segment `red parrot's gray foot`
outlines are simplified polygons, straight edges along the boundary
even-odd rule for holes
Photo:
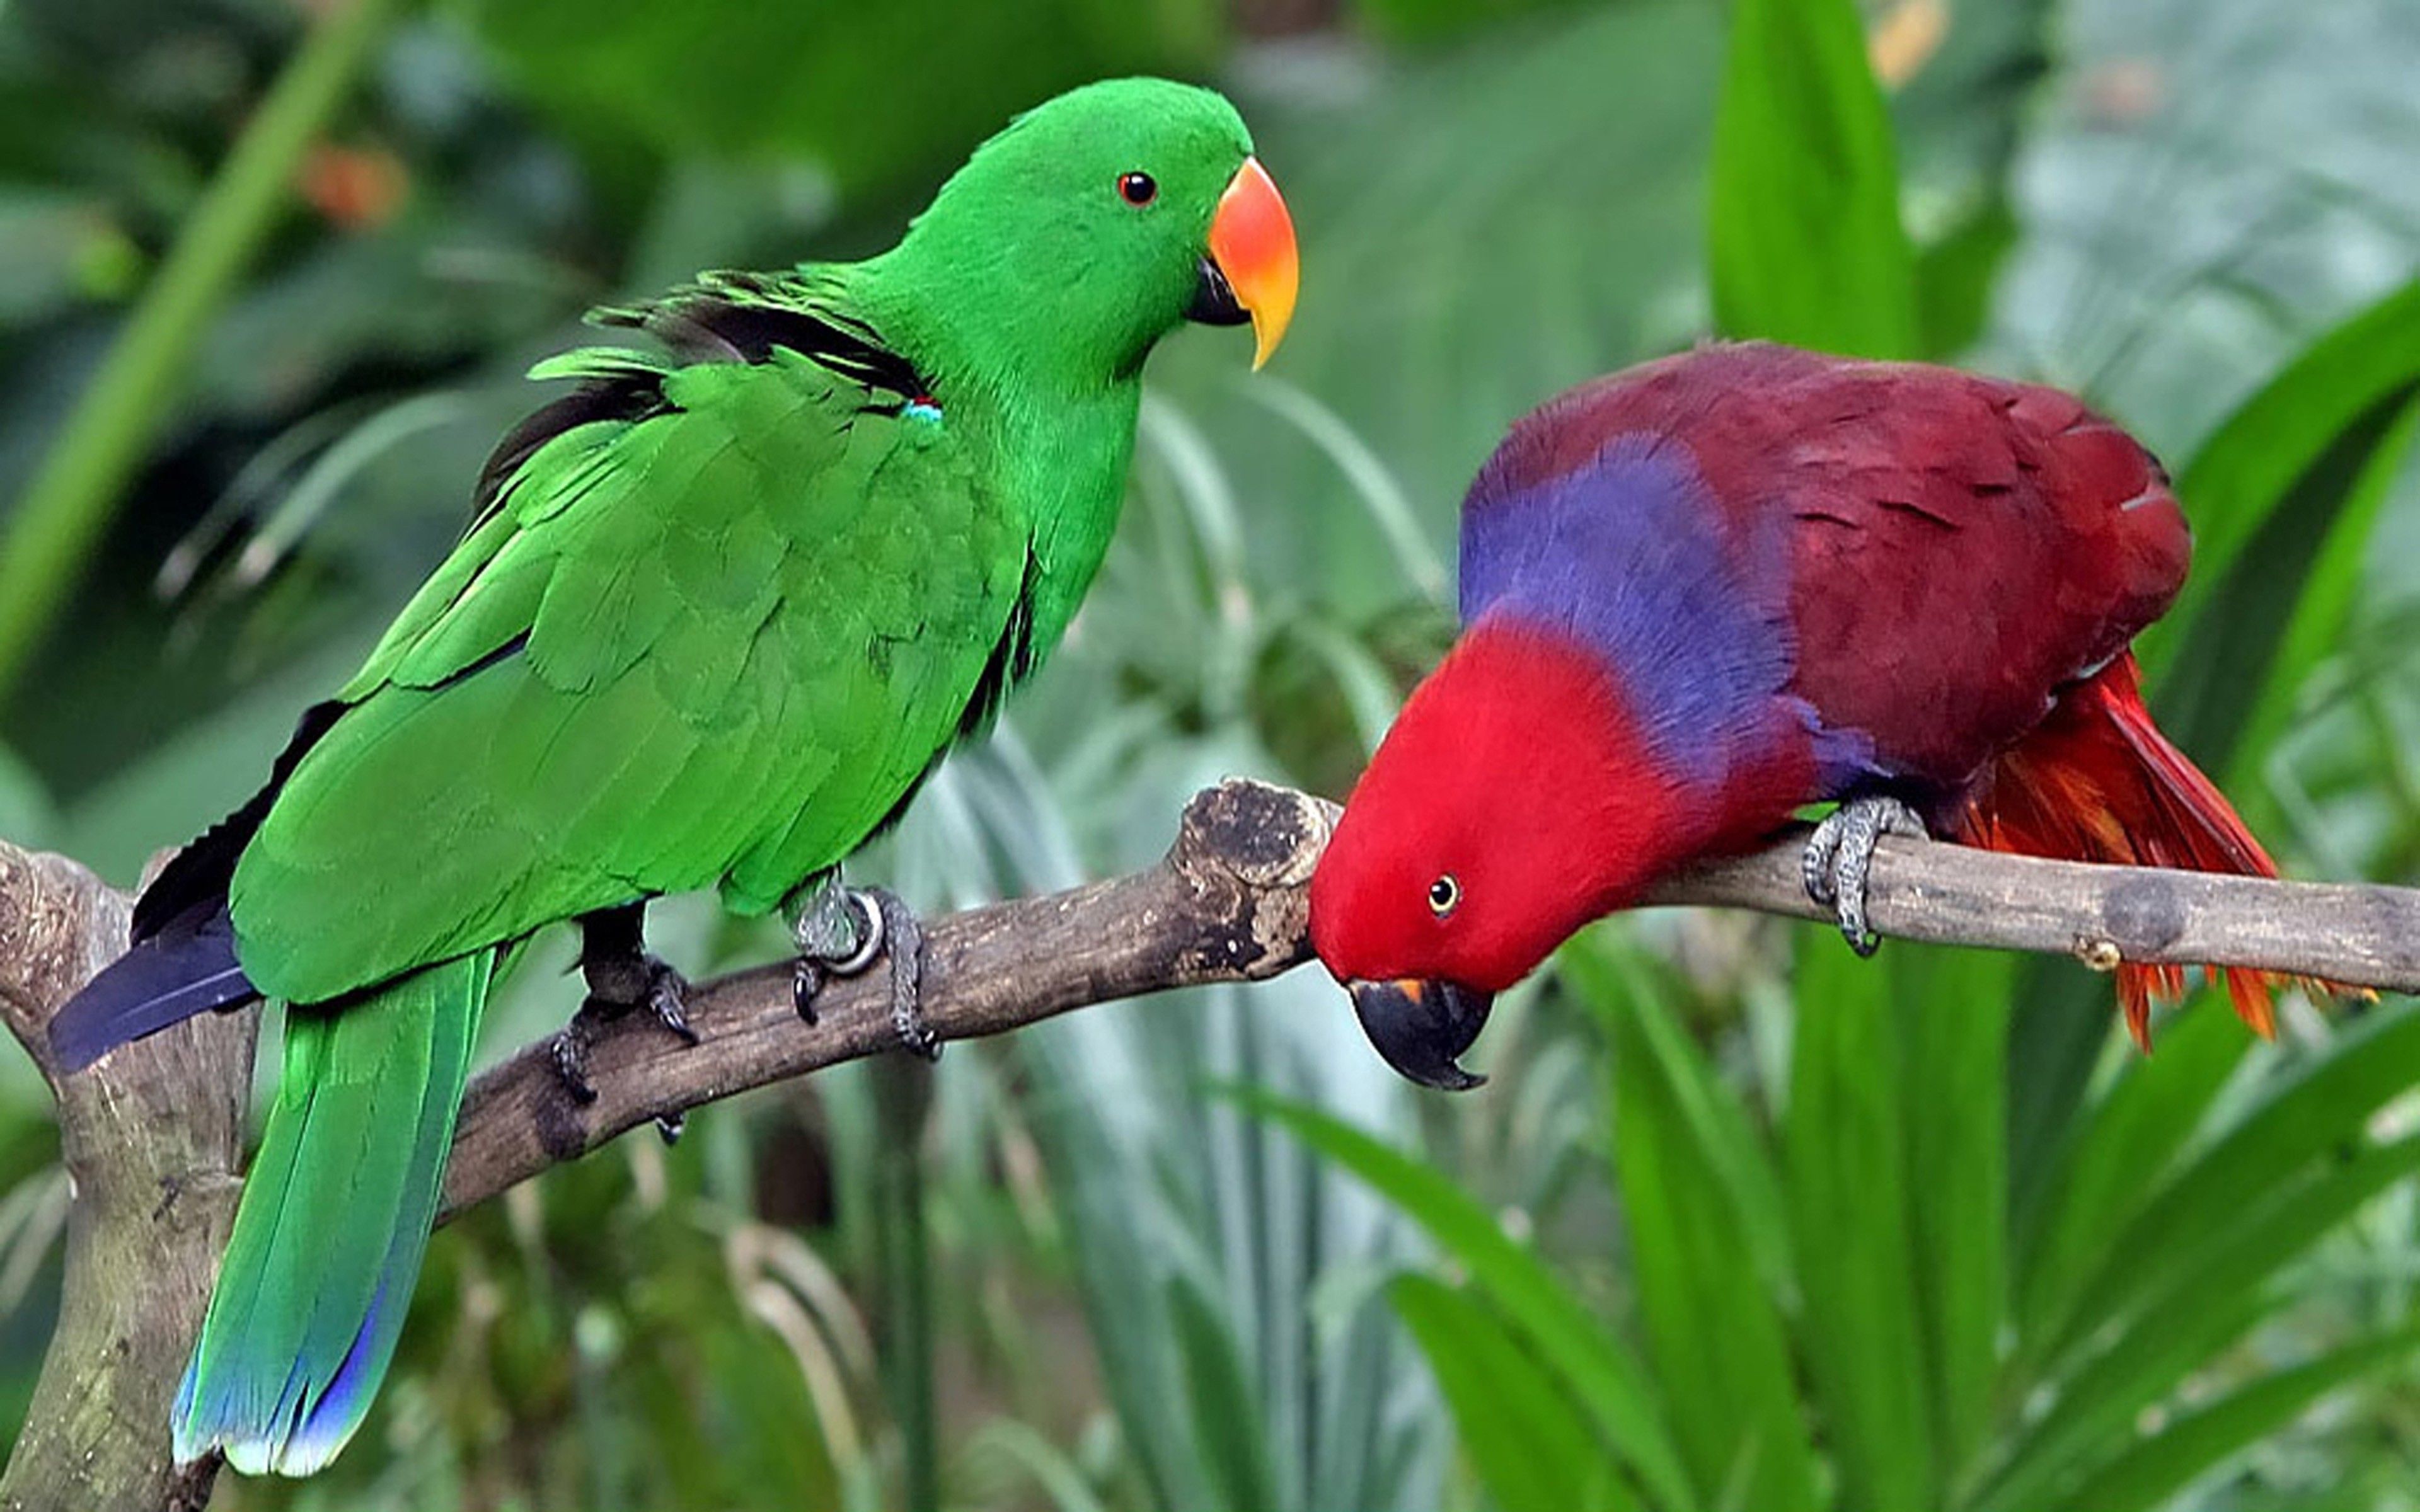
[[[826,888],[802,910],[792,933],[799,950],[793,978],[794,1003],[802,1019],[815,1023],[814,1000],[830,978],[860,975],[880,959],[889,962],[893,1027],[907,1049],[927,1060],[938,1060],[941,1042],[924,1023],[920,1011],[924,936],[914,913],[894,894],[883,888],[861,889]]]
[[[686,1004],[689,984],[679,972],[644,949],[643,932],[644,902],[583,916],[581,967],[589,992],[579,1011],[552,1041],[551,1056],[557,1072],[572,1101],[585,1106],[597,1096],[587,1075],[587,1059],[605,1026],[644,1006],[686,1045],[697,1044],[699,1037],[688,1019]],[[675,1114],[655,1120],[667,1144],[678,1139],[683,1120]]]
[[[1847,800],[1817,825],[1802,856],[1803,881],[1807,894],[1817,903],[1834,907],[1840,931],[1853,950],[1861,957],[1872,956],[1881,941],[1869,926],[1866,911],[1869,870],[1875,847],[1884,834],[1927,837],[1929,833],[1920,816],[1903,801],[1888,795],[1868,795]]]

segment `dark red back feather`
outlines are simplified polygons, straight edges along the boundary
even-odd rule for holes
[[[1834,358],[1762,343],[1693,351],[1578,387],[1523,420],[1507,444],[1512,476],[1535,479],[1587,467],[1613,438],[1666,435],[1687,446],[1713,496],[1744,531],[1746,519],[1787,510],[1792,527],[1791,619],[1796,630],[1796,689],[1833,726],[1863,734],[1883,772],[1949,794],[1975,779],[1991,758],[2044,717],[2055,690],[2091,674],[2162,612],[2183,583],[2191,536],[2161,467],[2146,450],[2067,394],[1940,367]]]

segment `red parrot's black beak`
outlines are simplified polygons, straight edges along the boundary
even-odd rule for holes
[[[1460,1091],[1479,1087],[1486,1078],[1466,1072],[1456,1062],[1483,1027],[1492,1005],[1492,995],[1448,981],[1407,980],[1353,981],[1346,984],[1358,1017],[1373,1047],[1393,1070],[1417,1084],[1442,1090]]]

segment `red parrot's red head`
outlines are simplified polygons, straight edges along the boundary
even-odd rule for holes
[[[1472,629],[1413,695],[1351,795],[1311,885],[1311,933],[1316,954],[1349,992],[1375,1047],[1399,1072],[1421,1084],[1458,1090],[1480,1081],[1455,1063],[1483,1025],[1494,995],[1522,979],[1582,924],[1628,902],[1671,854],[1677,795],[1644,753],[1613,673],[1579,642],[1551,630],[1492,618]]]

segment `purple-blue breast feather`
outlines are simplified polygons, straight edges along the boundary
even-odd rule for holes
[[[1867,744],[1853,733],[1826,730],[1810,707],[1789,692],[1795,643],[1789,617],[1791,555],[1787,510],[1731,511],[1735,536],[1685,444],[1666,435],[1617,434],[1576,469],[1517,485],[1517,469],[1490,463],[1471,487],[1462,519],[1460,610],[1466,627],[1498,615],[1561,631],[1605,656],[1663,775],[1692,789],[1718,790],[1739,762],[1770,753],[1793,725],[1807,733],[1825,785],[1866,770]]]

